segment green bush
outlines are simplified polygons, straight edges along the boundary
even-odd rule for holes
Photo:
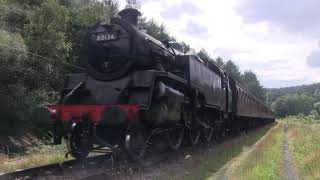
[[[87,29],[99,20],[109,17],[117,11],[117,4],[112,1],[101,1],[87,0],[83,1],[69,0],[30,0],[26,1],[14,0],[0,0],[0,115],[1,119],[0,134],[11,135],[25,132],[36,125],[31,118],[31,114],[34,108],[43,105],[56,102],[58,98],[58,93],[62,88],[64,81],[65,74],[73,72],[69,64],[75,64],[81,55],[82,51],[83,41]]]
[[[301,95],[295,94],[296,95],[291,95],[283,96],[279,97],[273,104],[272,102],[272,108],[276,115],[276,116],[280,117],[284,117],[292,115],[299,115],[300,113],[304,115],[308,115],[311,111],[313,108],[314,99],[311,97],[305,95]]]
[[[0,134],[6,134],[15,133],[21,131],[17,129],[24,129],[29,119],[25,118],[29,116],[32,108],[34,107],[45,99],[46,94],[38,92],[40,90],[30,90],[25,84],[26,72],[28,58],[26,52],[26,46],[23,39],[19,34],[6,32],[7,31],[0,31],[0,44],[3,46],[0,49],[0,111],[1,119]]]

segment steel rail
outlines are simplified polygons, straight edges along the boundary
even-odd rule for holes
[[[99,155],[97,156],[89,157],[83,160],[84,161],[77,160],[75,159],[66,161],[59,163],[50,164],[41,166],[28,168],[24,169],[20,169],[12,172],[4,173],[0,174],[0,180],[15,179],[21,177],[26,177],[31,178],[38,177],[44,174],[48,174],[49,172],[49,175],[60,173],[67,169],[76,165],[85,166],[91,164],[91,165],[95,164],[95,165],[107,160],[109,156],[111,159],[111,155]]]

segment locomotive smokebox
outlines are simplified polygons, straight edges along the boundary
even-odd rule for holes
[[[137,27],[138,23],[138,17],[141,16],[141,12],[136,9],[131,8],[128,8],[124,9],[117,14],[124,20],[133,25]]]

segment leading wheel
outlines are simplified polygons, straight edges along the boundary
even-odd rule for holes
[[[67,146],[69,152],[74,158],[79,159],[83,159],[87,157],[93,146],[92,135],[92,133],[90,125],[86,123],[76,124],[75,123],[72,125],[72,129],[69,134],[66,140]]]
[[[130,158],[134,161],[138,162],[142,162],[143,159],[146,153],[147,145],[145,136],[141,130],[134,130],[136,131],[131,131],[125,135],[125,148]]]
[[[183,127],[178,127],[180,128],[174,128],[170,129],[167,136],[168,140],[169,147],[173,150],[178,150],[181,146],[183,142],[184,136],[184,131],[185,131]]]

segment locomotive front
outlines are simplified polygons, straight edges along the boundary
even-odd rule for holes
[[[184,100],[184,96],[180,91],[168,86],[164,83],[170,81],[168,74],[165,70],[174,60],[175,51],[167,45],[157,40],[138,29],[137,25],[140,12],[134,9],[126,9],[119,12],[119,17],[112,18],[110,24],[97,23],[88,32],[87,38],[88,46],[88,64],[86,73],[72,74],[67,76],[64,89],[61,94],[60,103],[39,109],[36,115],[40,118],[48,117],[54,121],[54,144],[61,144],[62,137],[66,140],[69,153],[76,158],[84,158],[91,151],[106,147],[116,151],[120,148],[126,149],[132,157],[136,159],[144,155],[144,151],[141,147],[146,146],[145,135],[146,131],[146,124],[153,126],[157,123],[161,124],[165,121],[174,123],[180,120],[180,105]],[[141,116],[148,117],[148,122],[143,122]],[[154,100],[160,102],[155,106],[151,106]],[[183,78],[177,80],[184,82]],[[170,96],[170,102],[167,101]]]
[[[160,64],[156,60],[164,58],[172,61],[174,58],[174,51],[161,42],[145,33],[138,28],[138,18],[141,14],[138,10],[129,8],[123,10],[118,13],[120,17],[111,18],[111,24],[104,24],[98,23],[89,30],[88,37],[88,51],[89,49],[88,71],[94,78],[101,80],[110,80],[119,78],[125,74],[134,66],[134,70],[141,69],[162,69],[163,71],[162,63],[165,64],[165,61]]]

